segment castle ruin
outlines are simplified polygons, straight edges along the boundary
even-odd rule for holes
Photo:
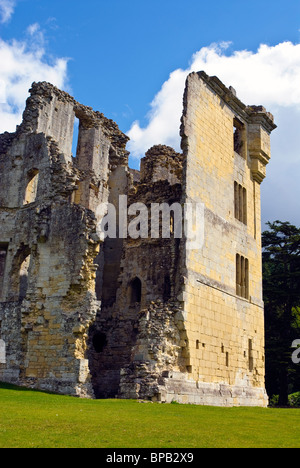
[[[270,157],[270,133],[276,128],[272,115],[261,106],[246,106],[237,97],[234,89],[225,87],[219,79],[200,72],[187,76],[181,125],[181,154],[162,144],[151,148],[142,160],[140,171],[128,168],[127,136],[120,131],[117,125],[102,114],[80,104],[66,93],[47,83],[33,83],[21,123],[15,133],[3,133],[0,139],[0,381],[68,395],[91,398],[120,398],[226,406],[266,406],[264,355],[264,308],[262,298],[261,222],[260,189]],[[125,236],[120,222],[129,207],[143,205],[150,209],[163,203],[172,206],[201,205],[203,209],[202,226],[194,226],[194,230],[203,229],[203,241],[199,248],[189,248],[186,235],[177,236],[170,211],[170,237],[149,235]],[[116,236],[100,237],[98,227],[104,217],[99,207],[106,203],[116,208]],[[80,121],[76,154],[72,155],[75,116]],[[125,211],[119,200],[126,200]]]

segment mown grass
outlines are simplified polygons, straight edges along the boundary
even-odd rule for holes
[[[0,384],[0,448],[300,448],[300,409],[227,408],[207,407],[189,405],[142,403],[135,401],[113,400],[84,400],[22,389],[4,384]]]

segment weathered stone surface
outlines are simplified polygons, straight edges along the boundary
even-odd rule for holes
[[[21,123],[14,134],[0,134],[0,380],[76,396],[103,398],[110,397],[148,399],[156,401],[219,405],[266,405],[267,399],[264,388],[264,333],[262,291],[260,230],[260,185],[266,173],[265,167],[270,158],[270,133],[275,127],[272,116],[261,106],[246,106],[240,102],[232,88],[228,89],[216,78],[202,73],[191,73],[187,80],[181,129],[182,154],[164,145],[153,146],[142,160],[140,172],[128,168],[127,136],[122,133],[114,122],[75,101],[71,96],[47,83],[33,83]],[[205,238],[203,247],[191,251],[185,235],[178,237],[175,215],[166,218],[170,236],[164,236],[159,219],[147,218],[146,223],[138,222],[130,209],[142,203],[149,214],[163,203],[167,206],[204,203]],[[105,202],[116,208],[116,236],[101,238],[99,228]],[[79,121],[76,155],[72,155],[75,116]],[[124,224],[135,227],[136,236],[124,235]],[[237,220],[237,212],[242,206],[243,213]],[[245,190],[239,200],[239,190]]]
[[[88,331],[100,305],[95,292],[96,267],[94,263],[99,251],[100,243],[96,232],[98,203],[108,201],[107,177],[117,162],[121,165],[127,164],[128,153],[124,150],[128,138],[120,132],[116,125],[102,115],[77,103],[73,98],[46,83],[33,84],[24,115],[23,123],[14,134],[0,136],[0,169],[2,181],[0,189],[0,244],[2,253],[0,310],[1,336],[6,345],[6,364],[0,364],[0,379],[29,386],[76,395],[93,396],[86,359]],[[75,115],[79,118],[80,124],[76,159],[71,156]],[[32,178],[36,178],[36,184],[32,185]]]

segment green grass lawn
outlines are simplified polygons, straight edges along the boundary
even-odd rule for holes
[[[0,448],[213,448],[259,448],[300,448],[300,410],[296,409],[228,408],[206,407],[189,405],[142,403],[135,401],[113,400],[84,400],[22,389],[4,384],[0,384]]]

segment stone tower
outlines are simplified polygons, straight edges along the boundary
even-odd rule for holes
[[[33,84],[24,114],[23,122],[15,133],[0,136],[0,336],[0,380],[72,395],[101,398],[113,397],[150,399],[157,401],[220,405],[267,406],[264,379],[264,312],[262,298],[260,187],[270,155],[270,133],[275,127],[272,116],[263,107],[246,106],[237,98],[234,90],[226,88],[218,79],[199,72],[187,76],[181,130],[182,154],[162,145],[152,147],[142,160],[140,172],[128,169],[127,138],[111,120],[78,103],[67,94],[46,83]],[[192,223],[193,233],[202,232],[201,243],[191,246],[183,224],[189,215],[177,220],[174,209],[201,206],[201,225]],[[103,203],[109,203],[116,212],[115,235],[102,239],[97,228],[103,216]],[[80,121],[76,155],[72,156],[74,117]],[[169,234],[164,236],[162,207],[167,207]],[[130,236],[128,225],[135,228]],[[154,213],[157,229],[153,228]]]
[[[237,98],[234,89],[228,89],[215,77],[208,77],[204,72],[191,74],[187,79],[181,133],[185,167],[183,186],[184,199],[193,203],[200,201],[205,205],[205,238],[203,248],[197,251],[185,250],[184,268],[185,284],[183,294],[185,319],[189,351],[189,377],[185,383],[191,390],[185,394],[197,394],[196,401],[210,403],[264,406],[267,402],[264,379],[264,311],[262,297],[261,220],[260,185],[266,174],[266,167],[270,158],[270,133],[275,127],[273,117],[262,107],[246,106]]]

